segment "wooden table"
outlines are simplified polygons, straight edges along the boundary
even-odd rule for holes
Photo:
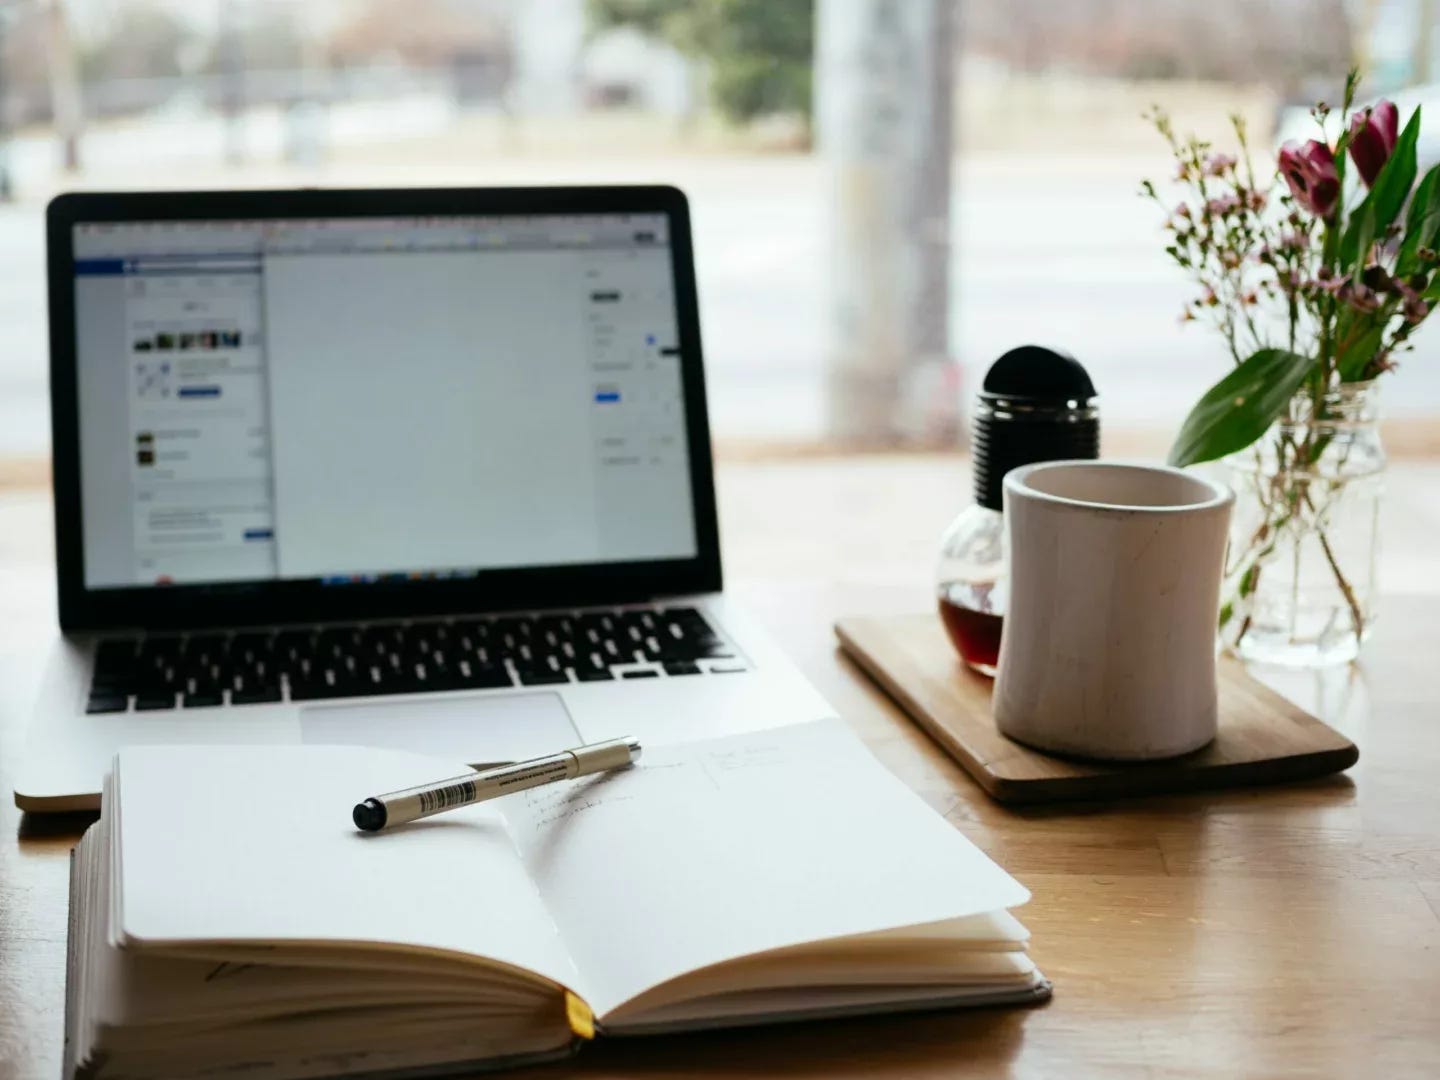
[[[884,763],[1035,893],[1020,915],[1033,932],[1033,954],[1055,985],[1055,1000],[1045,1008],[928,1015],[615,1043],[588,1048],[572,1071],[593,1076],[1100,1076],[1440,1076],[1440,686],[1435,659],[1440,633],[1440,599],[1416,593],[1389,596],[1363,667],[1281,680],[1280,688],[1323,714],[1361,746],[1361,763],[1346,776],[1285,788],[1018,811],[994,805],[835,650],[830,626],[838,615],[913,610],[925,604],[935,535],[967,488],[959,465],[937,459],[729,467],[720,474],[727,557],[737,589]],[[0,1078],[56,1078],[61,1049],[67,854],[89,818],[23,819],[6,800],[0,808]],[[0,785],[9,788],[25,715],[34,644],[52,620],[46,497],[0,494]],[[1437,591],[1431,502],[1440,470],[1418,472],[1388,540],[1412,587]],[[559,1077],[573,1067],[550,1067],[512,1076]]]

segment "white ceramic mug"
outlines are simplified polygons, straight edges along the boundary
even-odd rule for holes
[[[1009,598],[1003,629],[994,697],[994,717],[1001,733],[1036,748],[1073,756],[1122,760],[1161,759],[1194,751],[1213,739],[1217,730],[1216,635],[1220,586],[1233,493],[1222,486],[1174,468],[1101,461],[1039,463],[1010,471],[1003,482],[1010,559]]]

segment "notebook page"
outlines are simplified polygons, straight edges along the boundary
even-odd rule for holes
[[[362,835],[350,820],[352,806],[365,797],[459,774],[465,767],[399,751],[343,746],[193,747],[128,747],[117,756],[120,922],[125,939],[141,943],[230,942],[365,942],[464,952],[513,964],[575,989],[575,970],[493,804],[465,808],[394,830]]]
[[[694,743],[646,749],[637,767],[519,794],[503,803],[518,845],[591,995],[588,1002],[601,1017],[631,997],[676,976],[728,959],[801,943],[964,917],[1023,904],[1030,894],[888,772],[838,720]]]

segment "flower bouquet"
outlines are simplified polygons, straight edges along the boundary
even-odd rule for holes
[[[1220,332],[1235,366],[1190,411],[1169,453],[1173,465],[1222,461],[1238,494],[1219,629],[1227,646],[1246,658],[1310,665],[1354,658],[1374,621],[1378,507],[1384,458],[1377,427],[1376,379],[1392,369],[1440,295],[1440,165],[1417,180],[1418,106],[1401,129],[1398,108],[1388,101],[1355,108],[1356,74],[1350,73],[1338,116],[1321,103],[1312,110],[1317,138],[1281,146],[1275,171],[1256,171],[1243,119],[1232,116],[1238,154],[1219,153],[1199,138],[1178,139],[1167,116],[1157,109],[1149,116],[1174,153],[1186,199],[1172,206],[1148,180],[1141,189],[1165,210],[1166,253],[1198,286],[1181,319],[1209,323]]]

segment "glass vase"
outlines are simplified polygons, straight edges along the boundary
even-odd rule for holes
[[[1227,649],[1245,660],[1299,667],[1317,667],[1354,660],[1371,631],[1376,615],[1379,510],[1386,462],[1378,427],[1378,392],[1375,382],[1344,384],[1329,392],[1296,394],[1281,419],[1254,445],[1224,460],[1236,496],[1220,619],[1220,636]]]

